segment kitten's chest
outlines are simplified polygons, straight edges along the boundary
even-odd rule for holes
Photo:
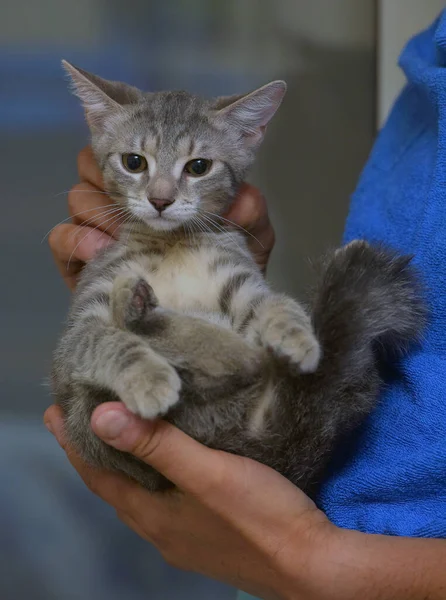
[[[218,278],[212,274],[210,267],[213,253],[210,249],[185,250],[183,247],[169,251],[159,262],[157,268],[148,274],[148,279],[155,292],[161,306],[182,312],[201,310],[213,312],[218,309]]]

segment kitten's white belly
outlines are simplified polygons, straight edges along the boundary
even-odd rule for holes
[[[152,257],[142,254],[137,258],[133,258],[123,269],[130,270],[133,274],[138,273],[147,280],[153,289],[161,307],[194,316],[202,317],[207,320],[225,327],[232,327],[229,316],[222,314],[220,303],[221,290],[234,270],[232,263],[215,270],[209,268],[212,263],[222,257],[222,250],[208,246],[198,249],[189,249],[180,246],[176,248],[171,248],[154,267]]]
[[[184,250],[181,258],[178,256],[166,257],[156,271],[148,274],[148,281],[153,288],[161,306],[177,311],[190,313],[192,311],[214,312],[219,310],[218,300],[221,287],[218,275],[210,276],[209,271],[209,256],[205,256],[205,252],[189,252],[185,254]]]
[[[155,273],[151,273],[148,278],[150,284],[153,288],[161,306],[167,308],[184,312],[192,310],[209,310],[214,311],[217,307],[217,290],[215,284],[207,279],[205,279],[192,269],[188,269],[181,272]]]

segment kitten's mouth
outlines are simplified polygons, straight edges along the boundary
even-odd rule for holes
[[[158,222],[160,221],[173,223],[175,222],[179,222],[178,218],[168,215],[161,213],[151,219],[152,220],[154,220]]]
[[[139,220],[145,223],[149,227],[155,230],[162,231],[167,231],[179,228],[187,221],[189,215],[181,214],[181,211],[172,211],[168,209],[157,212],[139,207],[136,207],[135,214]]]
[[[152,228],[158,230],[172,230],[177,228],[181,226],[182,221],[176,217],[172,215],[162,213],[155,216],[155,215],[146,216],[144,220],[148,226]]]

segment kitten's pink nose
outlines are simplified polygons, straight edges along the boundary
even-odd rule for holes
[[[174,199],[166,199],[150,198],[149,201],[160,214],[170,205],[174,203]]]

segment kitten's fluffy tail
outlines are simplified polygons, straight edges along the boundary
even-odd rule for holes
[[[410,264],[411,258],[399,256],[381,247],[374,247],[362,241],[356,241],[337,251],[326,263],[313,306],[313,323],[324,353],[320,372],[334,377],[341,372],[362,372],[370,360],[390,355],[394,356],[406,351],[411,344],[420,338],[425,321],[425,313],[420,286],[414,270]]]

